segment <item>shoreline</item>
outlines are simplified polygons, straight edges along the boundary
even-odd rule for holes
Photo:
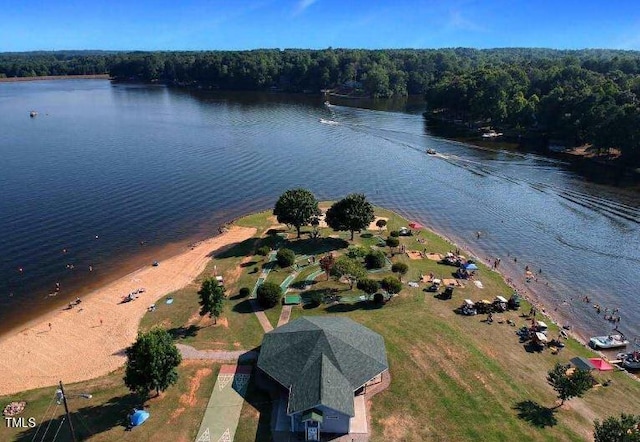
[[[0,396],[56,384],[61,379],[68,383],[93,379],[112,372],[125,364],[124,349],[134,341],[138,332],[140,322],[148,307],[170,293],[192,284],[205,268],[214,253],[254,236],[256,228],[234,226],[235,218],[227,232],[190,245],[188,249],[161,261],[159,267],[145,266],[109,282],[82,296],[82,303],[71,309],[58,308],[25,323],[0,337],[0,352],[11,355],[11,361],[0,361]],[[499,275],[508,286],[518,293],[552,323],[561,327],[569,321],[562,312],[549,310],[536,289],[537,281],[530,284],[524,282],[525,276],[504,266],[499,269],[492,268],[491,258],[482,258],[467,241],[455,240],[425,223],[425,229],[473,256]],[[587,347],[589,338],[571,324],[571,329],[566,331],[570,337]],[[140,288],[146,289],[135,301],[125,303],[119,302],[125,295]],[[392,209],[386,209],[403,218],[408,217]]]
[[[102,80],[107,79],[111,79],[110,74],[90,74],[86,75],[68,75],[46,76],[24,77],[8,77],[0,78],[0,83],[22,82],[25,81],[35,81],[58,80],[66,80],[89,79],[100,79]]]
[[[214,253],[254,236],[256,228],[233,226],[226,233],[196,243],[191,248],[161,262],[158,267],[146,266],[108,283],[84,296],[80,304],[70,309],[57,309],[0,338],[0,352],[11,357],[0,362],[0,396],[53,385],[62,380],[69,383],[93,379],[112,372],[125,364],[124,349],[134,341],[138,333],[140,321],[150,306],[168,294],[191,284],[205,269]],[[121,303],[122,297],[141,288],[145,289],[135,301]]]

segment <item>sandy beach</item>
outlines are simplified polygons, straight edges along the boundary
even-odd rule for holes
[[[0,354],[5,355],[0,362],[0,396],[55,384],[61,380],[68,383],[92,379],[108,373],[122,366],[125,362],[124,349],[134,341],[137,335],[139,323],[149,307],[165,295],[188,285],[205,269],[212,252],[247,239],[255,234],[256,229],[232,226],[230,230],[218,236],[200,242],[184,252],[161,262],[157,267],[147,266],[104,286],[83,297],[80,304],[71,309],[59,310],[43,317],[25,328],[0,339]],[[123,297],[141,288],[145,290],[134,301],[122,303]]]

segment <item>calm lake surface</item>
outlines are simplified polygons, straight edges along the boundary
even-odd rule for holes
[[[540,293],[545,305],[585,335],[607,334],[613,325],[594,312],[593,303],[620,310],[620,329],[632,338],[640,336],[640,195],[614,188],[586,183],[559,162],[530,154],[485,150],[431,136],[420,113],[422,108],[392,112],[337,105],[325,106],[321,97],[263,94],[193,93],[156,86],[116,85],[98,79],[0,83],[0,320],[4,332],[36,314],[60,306],[73,289],[88,289],[183,248],[187,243],[213,234],[222,223],[252,211],[270,208],[283,190],[299,185],[311,189],[319,199],[337,199],[351,192],[364,192],[372,202],[397,211],[432,228],[475,252],[480,258],[501,257],[501,269],[521,281],[525,265],[543,273],[529,287]],[[425,155],[426,148],[436,149],[438,156]],[[37,118],[28,118],[31,109],[39,110]],[[55,283],[60,282],[60,293],[54,297]],[[590,305],[580,300],[586,295],[592,299]]]

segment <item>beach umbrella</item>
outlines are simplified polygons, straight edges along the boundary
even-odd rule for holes
[[[150,415],[147,411],[143,410],[136,410],[131,416],[130,421],[132,426],[138,426],[145,422],[149,417]]]
[[[412,222],[408,224],[410,225],[409,226],[414,229],[420,229],[424,227],[419,223],[417,222]]]

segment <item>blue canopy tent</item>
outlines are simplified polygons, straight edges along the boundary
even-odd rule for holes
[[[132,413],[132,414],[130,418],[130,422],[133,427],[139,426],[143,423],[148,419],[150,415],[147,411],[143,410],[137,410]]]
[[[478,270],[478,268],[476,264],[472,263],[468,263],[464,265],[464,269],[468,271],[473,271]]]

